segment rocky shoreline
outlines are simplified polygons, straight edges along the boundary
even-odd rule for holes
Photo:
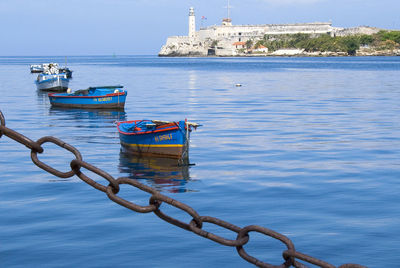
[[[392,50],[381,50],[365,49],[361,49],[356,51],[356,55],[349,55],[345,52],[324,52],[318,51],[314,52],[298,51],[297,52],[285,50],[283,51],[277,51],[269,53],[244,53],[233,55],[212,55],[204,56],[203,54],[194,52],[192,53],[177,53],[177,52],[166,55],[158,55],[161,57],[336,57],[359,56],[400,56],[400,49]]]

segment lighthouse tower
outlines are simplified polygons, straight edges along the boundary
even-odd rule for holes
[[[195,36],[195,30],[196,32],[195,23],[195,17],[194,8],[192,7],[190,7],[189,14],[189,32],[188,36],[191,38],[194,38]]]

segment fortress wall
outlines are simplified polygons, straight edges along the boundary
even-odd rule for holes
[[[207,48],[205,43],[200,41],[196,38],[191,38],[187,36],[174,36],[168,38],[166,43],[161,49],[158,56],[207,56]]]
[[[201,29],[198,33],[198,37],[200,40],[204,40],[208,38],[214,40],[219,40],[229,38],[234,42],[239,41],[245,41],[249,39],[260,39],[264,37],[264,35],[289,34],[301,33],[316,34],[321,34],[334,32],[335,28],[331,26],[331,23],[310,23],[308,24],[297,24],[257,25],[246,25],[224,26],[213,26],[205,29]]]
[[[371,35],[379,32],[381,29],[373,27],[363,26],[359,26],[361,27],[357,27],[342,29],[338,29],[338,30],[334,32],[336,36],[344,36],[353,35],[364,34]]]
[[[283,34],[302,33],[326,33],[332,31],[332,27],[328,24],[324,25],[315,25],[311,24],[309,25],[299,25],[275,26],[273,25],[265,28],[265,33],[276,34]]]
[[[170,36],[172,37],[168,37],[165,45],[168,46],[174,45],[180,43],[186,43],[190,42],[190,38],[187,36]]]
[[[192,38],[187,36],[173,36],[168,38],[166,43],[162,48],[159,55],[206,55],[214,40],[218,41],[218,48],[214,49],[217,55],[230,55],[235,54],[236,49],[231,45],[235,42],[239,41],[246,42],[247,40],[262,39],[266,35],[305,33],[316,34],[329,33],[335,30],[330,23],[305,23],[303,24],[279,24],[257,25],[244,25],[222,26],[213,26],[201,29],[195,33],[195,37]]]
[[[204,41],[208,39],[214,40],[218,38],[215,35],[215,29],[214,27],[210,27],[208,28],[202,29],[197,32],[196,33],[197,38],[201,41]]]

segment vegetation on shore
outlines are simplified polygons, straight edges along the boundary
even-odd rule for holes
[[[357,50],[361,47],[365,47],[372,48],[376,50],[391,50],[400,48],[400,31],[381,31],[372,35],[356,35],[339,37],[333,37],[328,34],[319,35],[315,37],[309,34],[304,34],[300,33],[296,34],[269,35],[265,35],[262,40],[249,40],[245,43],[247,48],[253,47],[257,48],[262,45],[268,48],[269,52],[272,52],[281,49],[286,49],[290,48],[303,49],[307,52],[314,52],[318,51],[323,52],[345,52],[349,55],[355,55]]]

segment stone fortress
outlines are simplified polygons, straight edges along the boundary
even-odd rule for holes
[[[266,35],[271,35],[292,34],[301,33],[314,35],[325,34],[329,34],[332,36],[342,36],[358,34],[372,34],[376,33],[381,29],[366,26],[362,26],[353,28],[346,28],[332,27],[332,22],[318,22],[306,23],[284,24],[246,25],[233,25],[232,21],[229,17],[229,4],[228,6],[228,18],[224,18],[221,25],[209,26],[196,31],[196,21],[194,9],[192,6],[189,11],[189,27],[188,36],[173,36],[168,38],[166,43],[159,52],[159,56],[193,56],[197,57],[214,56],[238,56],[243,55],[243,50],[248,40],[260,40]],[[264,47],[259,48],[259,55],[264,55],[268,54],[268,49]],[[282,54],[289,55],[294,52],[287,51]]]

